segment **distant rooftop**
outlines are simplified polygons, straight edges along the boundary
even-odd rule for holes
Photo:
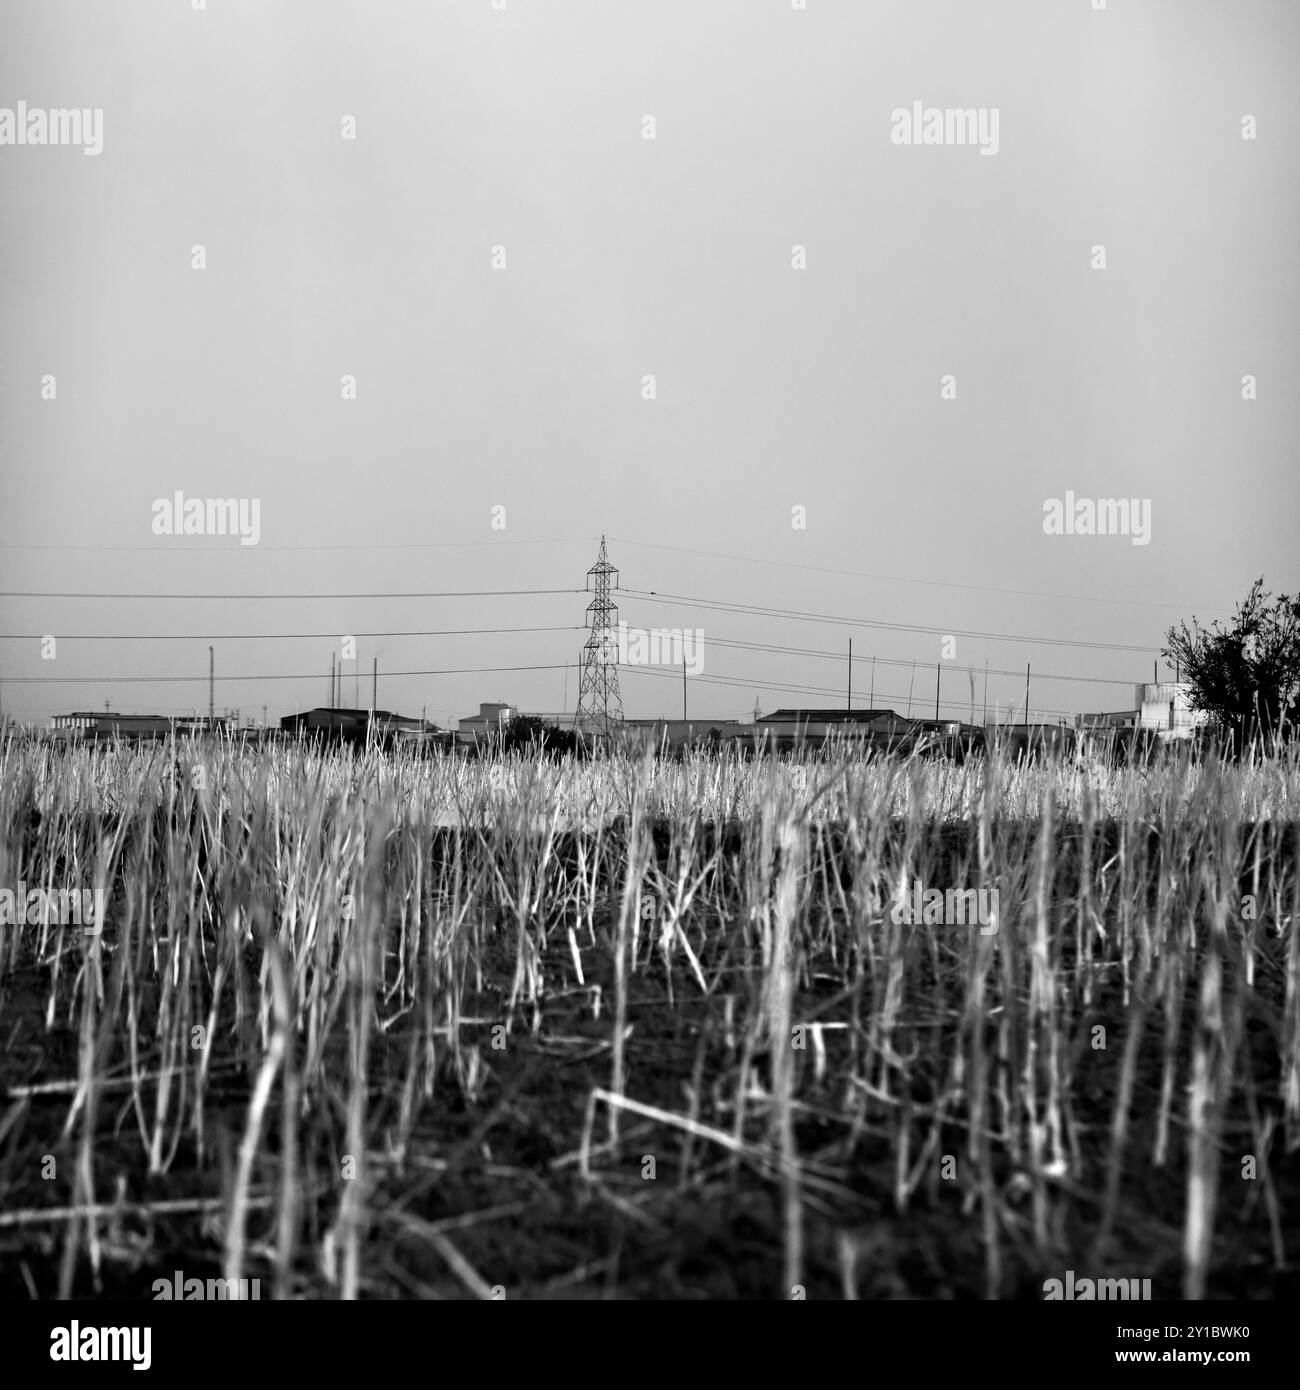
[[[822,723],[845,722],[866,722],[886,719],[897,720],[903,718],[891,709],[846,709],[824,708],[797,708],[793,709],[779,709],[769,714],[760,716],[759,722],[775,721],[790,722],[817,722]]]

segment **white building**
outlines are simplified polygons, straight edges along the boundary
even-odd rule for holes
[[[516,708],[504,703],[481,703],[478,714],[458,719],[458,742],[472,743],[503,732],[517,715]]]
[[[1188,682],[1161,682],[1135,685],[1135,704],[1137,708],[1137,728],[1158,731],[1160,739],[1173,740],[1190,738],[1195,730],[1208,722],[1208,715],[1203,711],[1194,711],[1190,701],[1191,687]]]

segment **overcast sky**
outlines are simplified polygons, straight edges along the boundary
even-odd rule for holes
[[[879,705],[932,715],[943,633],[956,638],[941,681],[948,716],[988,707],[1022,712],[1027,662],[1034,716],[1129,707],[1173,621],[1228,616],[1259,574],[1274,592],[1300,589],[1300,83],[1300,7],[1291,0],[1071,0],[681,0],[364,0],[116,0],[112,5],[0,0],[0,110],[75,108],[102,111],[102,148],[0,143],[0,692],[6,711],[28,721],[79,708],[177,712],[207,707],[208,643],[216,646],[216,705],[259,720],[323,703],[337,639],[356,634],[364,705],[377,656],[380,706],[449,723],[493,699],[544,712],[573,708],[586,597],[563,592],[460,596],[475,590],[580,590],[605,533],[629,625],[702,628],[705,669],[687,684],[691,716],[741,717],[787,705],[843,705],[851,636],[855,703]],[[1150,537],[1044,534],[1044,502],[1066,496],[1150,502]],[[260,537],[155,535],[155,500],[256,498]],[[996,145],[901,143],[915,106],[996,113]],[[625,713],[680,715],[679,671],[622,667]],[[11,597],[12,591],[149,595],[143,598]],[[412,592],[458,596],[352,599],[330,594]],[[803,616],[726,612],[744,604]]]

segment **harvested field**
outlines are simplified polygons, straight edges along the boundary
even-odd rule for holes
[[[155,1279],[258,1278],[262,1297],[461,1298],[1026,1298],[1066,1272],[1151,1280],[1155,1297],[1271,1298],[1295,1286],[1300,1179],[1300,769],[1294,760],[1230,765],[1176,761],[1104,772],[1057,763],[731,759],[464,762],[193,743],[167,751],[10,745],[0,751],[0,888],[105,889],[103,931],[29,920],[0,925],[0,1297],[150,1297]],[[979,920],[906,920],[928,891],[994,894]]]

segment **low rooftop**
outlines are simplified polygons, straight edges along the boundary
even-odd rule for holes
[[[758,723],[774,721],[786,722],[851,723],[904,719],[891,709],[794,708],[777,710],[769,714],[760,716]]]

